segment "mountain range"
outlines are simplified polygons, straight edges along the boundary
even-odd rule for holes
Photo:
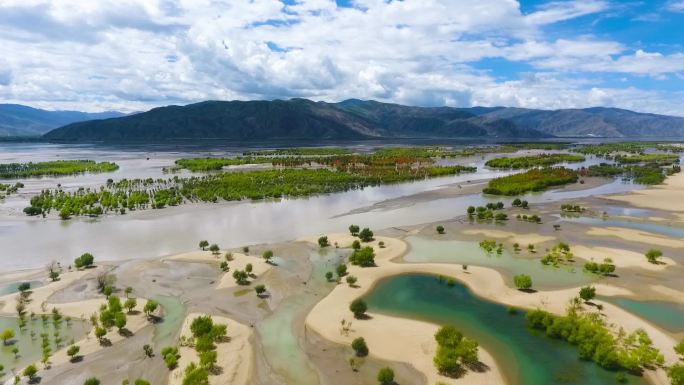
[[[304,99],[265,101],[208,101],[182,106],[165,106],[132,115],[71,123],[46,133],[44,139],[55,141],[153,141],[213,139],[230,140],[354,140],[374,138],[512,138],[585,137],[653,138],[684,137],[684,118],[635,112],[616,108],[601,108],[546,110],[500,107],[479,107],[465,108],[443,107],[417,107],[353,99],[337,103],[317,102]]]
[[[112,112],[89,113],[74,111],[49,111],[16,104],[0,104],[0,136],[40,136],[53,129],[76,122],[97,119],[104,119],[124,116],[123,113],[111,111]]]

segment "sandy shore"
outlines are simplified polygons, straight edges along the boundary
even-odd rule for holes
[[[376,268],[364,268],[350,266],[349,273],[357,277],[357,288],[352,288],[345,284],[340,284],[325,298],[314,307],[306,319],[306,326],[331,341],[347,345],[356,337],[363,336],[368,342],[371,354],[383,359],[409,363],[427,376],[429,385],[437,382],[467,384],[500,384],[505,382],[498,366],[485,349],[481,349],[481,360],[491,368],[485,373],[468,373],[462,378],[455,381],[439,375],[434,367],[432,360],[436,346],[433,335],[438,326],[416,321],[370,313],[371,320],[354,320],[348,309],[350,302],[369,291],[378,280],[394,275],[410,273],[427,273],[454,277],[465,284],[477,295],[489,300],[527,309],[541,308],[557,314],[564,314],[566,306],[571,299],[577,296],[578,288],[530,293],[525,293],[509,287],[500,273],[493,269],[475,266],[470,266],[467,273],[462,271],[461,266],[444,264],[401,264],[390,261],[404,254],[407,246],[402,240],[378,237],[376,241],[370,244],[376,251]],[[662,350],[670,363],[674,358],[672,347],[676,342],[666,333],[639,318],[608,303],[602,303],[609,322],[622,326],[629,332],[641,327],[650,334],[655,346]],[[604,296],[627,296],[635,294],[628,290],[604,284],[596,284],[597,294]],[[350,235],[327,235],[332,241],[346,246],[354,240]],[[340,324],[342,319],[353,322],[351,330],[348,334],[342,334]],[[381,250],[376,243],[382,239],[387,247]],[[667,384],[657,378],[662,373],[653,378],[656,384]],[[309,242],[316,242],[311,237]]]
[[[654,186],[647,189],[631,192],[630,194],[620,195],[606,196],[607,199],[611,199],[617,201],[625,202],[638,207],[657,209],[665,211],[669,211],[684,212],[684,183],[684,173],[679,173],[668,177],[663,184]]]
[[[666,257],[661,257],[661,264],[654,264],[648,262],[644,254],[622,249],[603,247],[589,247],[581,245],[574,245],[571,252],[577,257],[589,261],[600,263],[606,258],[611,258],[616,268],[638,268],[653,271],[661,271],[669,267],[676,265],[676,263],[672,258]]]
[[[591,227],[586,233],[587,235],[600,236],[610,236],[619,238],[623,240],[647,244],[655,247],[659,246],[663,246],[675,248],[684,248],[684,240],[675,239],[648,232],[638,230],[619,227]]]
[[[230,342],[216,343],[217,365],[222,369],[218,375],[210,375],[210,385],[244,385],[249,384],[253,363],[253,350],[250,340],[252,329],[247,326],[225,317],[211,315],[214,323],[227,325]],[[180,358],[177,367],[169,373],[168,385],[178,385],[182,384],[184,369],[192,362],[199,363],[198,354],[193,348],[185,346],[179,347]],[[186,316],[181,331],[181,336],[191,337],[190,326],[194,318],[206,314],[192,313]]]

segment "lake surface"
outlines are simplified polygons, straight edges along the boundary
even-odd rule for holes
[[[91,252],[100,260],[119,260],[162,256],[194,249],[199,240],[206,239],[223,247],[239,247],[243,245],[285,241],[308,235],[345,231],[351,222],[376,229],[444,220],[463,215],[468,205],[480,205],[501,200],[509,204],[513,199],[476,194],[426,201],[410,202],[377,210],[361,212],[379,202],[442,188],[447,185],[502,176],[514,172],[488,169],[483,162],[497,154],[459,159],[461,163],[479,167],[476,173],[374,187],[308,198],[258,202],[231,202],[212,204],[192,204],[158,210],[150,210],[95,219],[81,218],[64,221],[54,218],[30,218],[21,213],[31,196],[45,188],[55,188],[59,182],[66,189],[87,186],[95,187],[104,184],[108,178],[163,177],[162,168],[173,164],[174,160],[185,157],[234,155],[253,148],[239,147],[205,148],[195,147],[158,147],[28,144],[14,144],[0,143],[0,162],[18,162],[63,159],[88,159],[117,162],[121,167],[117,172],[111,173],[25,180],[26,187],[0,205],[0,267],[11,269],[39,267],[52,260],[68,263],[84,252]],[[628,191],[641,187],[617,180],[611,183],[580,191],[559,190],[528,194],[524,197],[531,203],[544,202]],[[592,158],[569,166],[576,168],[599,161]],[[368,151],[373,144],[366,144],[357,148]]]
[[[506,306],[484,300],[475,296],[464,286],[459,284],[449,287],[434,276],[422,275],[403,275],[382,280],[366,298],[370,311],[396,316],[422,320],[441,325],[450,324],[455,326],[467,336],[475,339],[493,355],[501,367],[511,385],[546,384],[589,385],[615,385],[615,373],[602,369],[596,364],[578,359],[575,347],[565,342],[548,338],[544,335],[531,332],[526,327],[524,312],[509,316]],[[646,384],[642,378],[629,376],[629,384]]]

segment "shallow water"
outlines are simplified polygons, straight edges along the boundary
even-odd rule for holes
[[[396,316],[418,319],[442,325],[447,324],[454,325],[467,336],[475,339],[485,348],[492,353],[505,374],[510,385],[547,384],[590,385],[615,385],[615,373],[604,370],[594,363],[578,360],[575,346],[531,332],[526,328],[524,312],[509,316],[506,306],[484,300],[475,296],[464,286],[459,284],[449,287],[433,276],[421,275],[404,275],[389,278],[380,282],[366,298],[370,311]],[[646,384],[643,379],[630,376],[629,384]]]
[[[543,265],[538,261],[542,254],[538,252],[533,259],[512,256],[505,248],[500,256],[495,253],[489,255],[479,247],[479,242],[473,241],[445,240],[437,240],[414,236],[405,238],[411,249],[403,258],[406,262],[432,262],[462,264],[490,267],[506,271],[511,275],[524,274],[531,275],[535,288],[550,289],[581,285],[596,280],[595,276],[584,273],[581,267],[571,268],[562,266],[557,268]],[[525,250],[520,254],[528,254]]]
[[[602,226],[621,227],[635,229],[647,232],[678,238],[684,238],[684,228],[664,225],[655,223],[650,223],[636,222],[623,219],[599,218],[588,217],[582,216],[578,217],[566,216],[561,216],[561,220],[580,223],[595,226]]]
[[[684,333],[684,305],[676,303],[661,301],[638,301],[627,298],[600,298],[606,301],[614,304],[648,321],[661,328],[673,333]]]
[[[307,356],[300,345],[297,334],[293,328],[293,322],[300,313],[313,305],[324,297],[335,285],[326,281],[324,272],[333,270],[345,252],[333,249],[327,249],[320,253],[316,252],[312,254],[310,258],[313,264],[312,274],[306,285],[302,285],[300,290],[286,297],[278,306],[271,315],[257,325],[257,330],[266,360],[273,370],[281,376],[286,384],[309,385],[316,385],[320,383],[317,372],[311,365]],[[287,268],[287,265],[280,265],[279,268]]]
[[[158,302],[163,309],[163,320],[155,324],[155,329],[153,341],[157,350],[167,346],[173,346],[177,344],[177,337],[185,317],[185,307],[179,300],[177,297],[167,296],[156,296],[152,298]]]
[[[0,295],[5,295],[19,292],[18,288],[22,283],[27,282],[30,284],[30,288],[33,289],[43,286],[43,281],[19,281],[17,282],[13,282],[0,287]]]
[[[41,366],[39,362],[42,358],[41,333],[48,333],[52,355],[57,350],[54,343],[54,326],[51,318],[44,324],[39,316],[34,320],[28,320],[27,325],[24,331],[20,331],[18,325],[18,318],[12,317],[0,317],[0,330],[4,330],[10,328],[14,330],[15,334],[15,343],[9,345],[5,345],[0,342],[0,364],[4,365],[6,373],[11,368],[15,368],[19,369],[31,363],[38,363],[39,368]],[[60,349],[66,347],[71,343],[72,339],[76,341],[82,339],[90,328],[90,321],[82,320],[72,320],[69,327],[63,319],[60,329],[60,333],[62,340]],[[11,349],[15,346],[19,348],[19,358],[15,359]],[[34,339],[31,336],[31,330],[35,333]]]

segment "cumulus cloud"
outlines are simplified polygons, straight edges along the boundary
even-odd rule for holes
[[[335,101],[351,97],[420,105],[506,105],[541,108],[581,107],[596,103],[628,107],[646,95],[656,101],[649,108],[658,113],[677,109],[669,95],[601,84],[601,80],[585,74],[614,74],[662,76],[684,72],[684,54],[637,50],[612,40],[588,35],[565,35],[547,39],[544,28],[559,22],[600,14],[611,7],[610,2],[594,0],[553,1],[524,12],[515,0],[408,0],[404,1],[356,0],[341,8],[334,0],[302,0],[285,3],[279,0],[105,0],[94,2],[75,0],[0,0],[0,42],[6,62],[0,62],[0,100],[24,103],[48,108],[141,110],[159,105],[194,102],[209,99],[265,99],[299,97]],[[528,65],[535,73],[519,75],[517,80],[499,80],[496,68],[484,68],[478,64],[493,58]]]

